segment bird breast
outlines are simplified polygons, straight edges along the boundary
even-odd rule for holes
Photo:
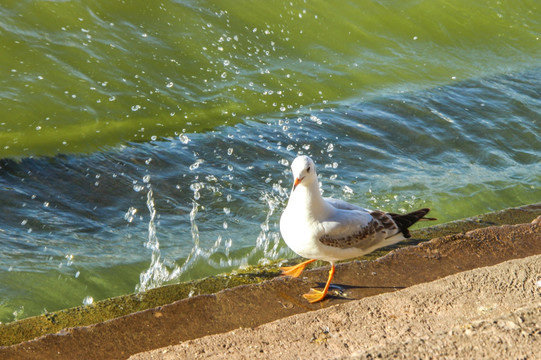
[[[282,236],[288,247],[300,256],[311,258],[311,250],[317,249],[319,241],[318,240],[324,233],[324,229],[318,221],[314,219],[307,219],[305,215],[286,210],[282,215],[280,222],[280,228]]]

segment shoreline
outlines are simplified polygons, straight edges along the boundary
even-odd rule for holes
[[[512,223],[527,223],[541,214],[541,203],[505,210],[451,223],[416,230],[413,234],[414,240],[402,243],[400,248],[377,260],[356,260],[339,265],[337,283],[342,284],[354,284],[359,279],[376,278],[374,284],[364,284],[359,290],[354,287],[342,289],[323,304],[307,305],[295,297],[316,281],[320,281],[327,269],[319,268],[308,270],[306,278],[300,279],[275,278],[279,273],[276,267],[269,269],[248,269],[245,273],[229,276],[207,278],[199,281],[153,289],[143,295],[131,295],[105,300],[90,306],[70,309],[0,325],[0,338],[12,342],[0,348],[0,355],[25,357],[33,353],[33,357],[44,352],[36,352],[42,346],[51,346],[51,341],[66,351],[72,343],[99,347],[107,343],[107,338],[96,336],[101,331],[104,335],[113,328],[130,325],[153,324],[175,314],[185,314],[197,329],[191,328],[194,338],[214,333],[227,331],[239,327],[254,327],[274,320],[327,306],[332,306],[359,299],[397,290],[462,271],[477,267],[488,266],[511,258],[524,257],[541,251],[539,241],[519,250],[507,251],[504,246],[516,246],[512,243],[501,244],[501,237],[512,230],[508,227],[492,228],[505,230],[494,244],[476,241],[474,248],[470,240],[469,249],[472,263],[460,265],[449,263],[445,271],[441,273],[442,253],[456,251],[449,245],[468,244],[464,240],[465,232],[475,228]],[[423,261],[430,265],[439,265],[429,272],[425,267],[422,274],[413,272],[399,282],[384,284],[386,278],[398,280],[394,268],[420,256],[423,252]],[[168,345],[160,341],[147,344],[139,342],[121,351],[114,346],[104,354],[128,356],[137,352]],[[224,309],[230,316],[222,329],[213,325],[208,328],[201,327],[194,305],[216,318],[226,315]],[[269,292],[280,295],[271,300],[262,313],[253,307],[254,301],[263,305],[261,298],[268,297]],[[488,264],[472,257],[482,251],[492,252]],[[231,319],[232,315],[246,310],[246,308],[256,311],[242,319]],[[124,329],[124,335],[133,340],[135,335]],[[81,353],[68,353],[84,359],[84,346]],[[497,250],[483,247],[496,245],[504,247]],[[187,297],[194,290],[197,296]],[[170,325],[178,328],[178,321]],[[429,238],[438,238],[430,241],[424,242]],[[177,337],[183,341],[190,338]],[[164,330],[157,329],[158,335]]]
[[[400,291],[387,293],[322,309],[317,311],[295,315],[253,328],[241,328],[228,332],[204,337],[133,355],[129,360],[174,359],[300,359],[374,359],[378,358],[409,359],[432,358],[475,359],[515,359],[539,358],[538,350],[541,340],[541,254],[524,258],[511,260],[492,266],[479,268],[454,274],[435,281],[412,286]]]

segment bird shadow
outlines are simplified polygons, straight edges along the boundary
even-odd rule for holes
[[[339,290],[339,291],[351,289],[394,289],[398,290],[407,288],[404,286],[362,286],[356,285],[336,284],[332,284],[329,286],[329,290]],[[317,282],[317,286],[320,287],[324,287],[326,284],[323,282]]]
[[[357,289],[355,290],[364,289],[377,289],[398,290],[407,288],[402,286],[362,286],[356,285],[336,284],[332,284],[329,286],[329,290],[326,296],[328,300],[332,299],[343,300],[355,300],[359,298],[348,296],[348,290]],[[320,288],[325,287],[325,283],[317,282],[317,287]]]

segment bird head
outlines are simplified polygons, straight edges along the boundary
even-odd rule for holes
[[[291,165],[291,167],[294,179],[294,184],[293,189],[295,190],[298,185],[302,185],[307,186],[315,180],[317,181],[317,177],[315,165],[311,158],[305,155],[296,157]]]

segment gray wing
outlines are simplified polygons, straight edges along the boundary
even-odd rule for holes
[[[337,209],[348,210],[358,210],[363,211],[369,213],[372,211],[349,203],[345,201],[333,198],[324,198],[325,201]]]
[[[398,233],[398,228],[390,216],[384,212],[378,211],[369,212],[357,210],[337,210],[336,215],[327,221],[322,222],[325,232],[319,239],[320,242],[328,246],[343,248],[354,248],[367,249]]]

